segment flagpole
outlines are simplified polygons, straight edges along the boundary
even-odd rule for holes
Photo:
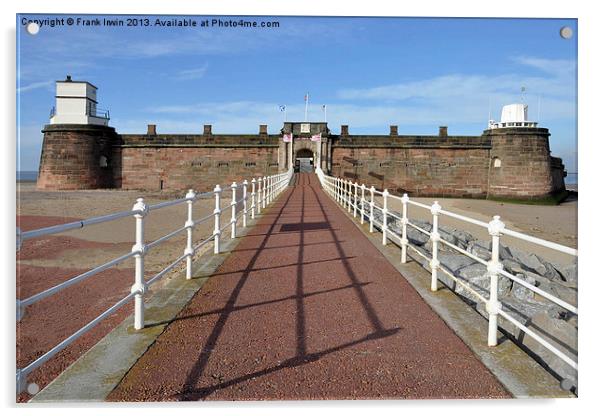
[[[326,115],[326,105],[323,105],[324,120],[325,124],[327,120]]]
[[[309,97],[309,93],[307,93],[305,97],[305,117],[304,121],[307,122],[308,105]]]

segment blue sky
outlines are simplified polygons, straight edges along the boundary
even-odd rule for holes
[[[41,128],[47,123],[50,109],[54,104],[54,82],[70,74],[77,80],[86,80],[98,86],[99,107],[110,109],[112,126],[122,133],[143,133],[148,123],[157,124],[158,133],[201,133],[203,124],[213,124],[214,133],[256,133],[260,124],[268,124],[270,133],[278,133],[284,118],[277,106],[286,104],[288,121],[303,120],[305,92],[310,94],[309,119],[322,121],[322,104],[326,104],[330,130],[338,134],[341,124],[349,124],[351,133],[387,134],[390,123],[399,125],[399,134],[437,134],[437,126],[448,125],[450,134],[478,135],[486,128],[490,101],[493,119],[499,119],[502,105],[521,101],[521,87],[526,87],[524,98],[529,107],[531,119],[550,129],[552,153],[563,158],[569,172],[576,172],[576,102],[577,20],[535,19],[358,18],[314,17],[244,17],[251,21],[279,21],[279,28],[237,28],[77,27],[42,27],[37,36],[28,35],[21,25],[21,17],[41,19],[60,15],[21,15],[17,17],[18,170],[37,170],[42,140]],[[571,26],[574,36],[569,41],[559,36],[560,27]],[[197,22],[214,17],[195,16]]]

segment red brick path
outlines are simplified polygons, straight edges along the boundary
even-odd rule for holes
[[[321,189],[315,175],[299,174],[296,185],[282,194],[207,283],[131,370],[108,398],[113,401],[342,399],[400,398],[478,398],[509,397],[508,393],[468,348],[425,303],[408,283]]]

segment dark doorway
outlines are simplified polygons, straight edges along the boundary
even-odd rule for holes
[[[313,172],[314,168],[314,156],[313,152],[309,149],[300,149],[296,152],[295,159],[295,171],[300,172]]]

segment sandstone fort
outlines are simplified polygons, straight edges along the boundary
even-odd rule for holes
[[[43,128],[44,138],[37,185],[40,189],[63,190],[113,188],[147,190],[182,190],[191,188],[201,191],[211,189],[215,183],[234,181],[241,177],[269,175],[285,171],[294,165],[304,169],[320,166],[324,172],[393,192],[421,196],[532,199],[545,198],[565,190],[564,179],[566,175],[562,159],[550,155],[549,131],[528,120],[526,104],[514,104],[503,107],[501,122],[490,121],[488,128],[477,136],[449,136],[447,126],[440,127],[437,135],[399,135],[397,125],[391,125],[389,135],[354,135],[349,125],[341,125],[340,134],[333,134],[325,122],[285,122],[279,134],[269,134],[267,125],[261,123],[256,134],[214,134],[211,125],[204,125],[202,134],[165,134],[155,125],[149,125],[145,134],[120,134],[108,125],[109,113],[97,107],[97,88],[89,82],[72,80],[69,75],[65,81],[58,81],[56,87],[56,104],[51,113],[50,123]]]

